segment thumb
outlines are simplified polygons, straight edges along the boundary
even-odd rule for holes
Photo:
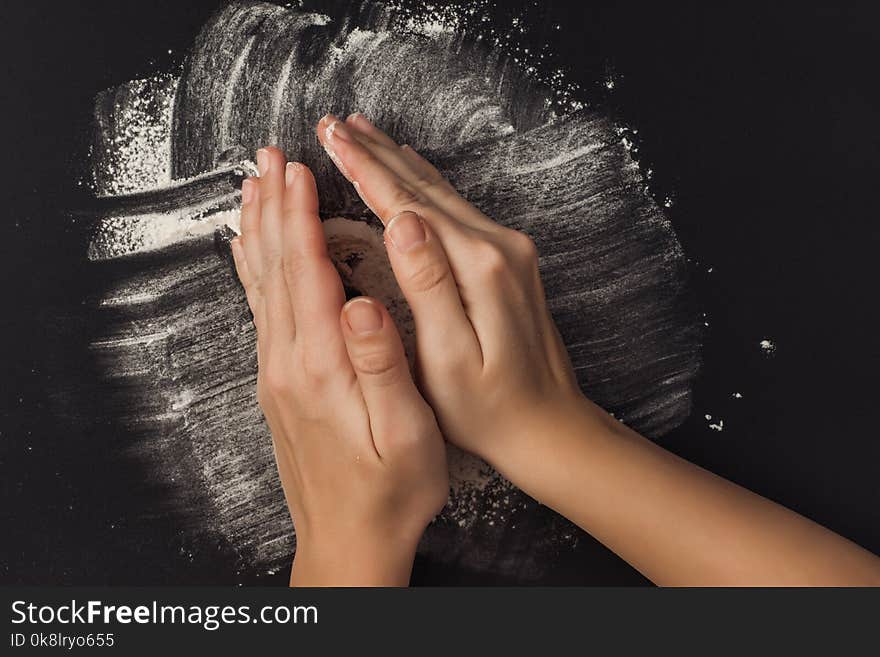
[[[425,411],[426,404],[414,384],[400,337],[393,320],[385,307],[374,298],[358,297],[347,302],[343,307],[341,315],[342,330],[351,364],[355,373],[366,404],[377,452],[382,456],[383,450],[398,432],[411,425],[410,420],[418,420],[418,413]]]

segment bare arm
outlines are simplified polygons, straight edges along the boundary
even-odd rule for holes
[[[659,585],[833,585],[880,584],[880,560],[862,548],[795,513],[680,459],[626,428],[580,394],[563,345],[545,305],[534,246],[526,236],[498,225],[458,195],[433,167],[410,148],[399,145],[359,114],[342,121],[328,115],[319,123],[317,133],[333,159],[371,209],[385,222],[389,259],[415,319],[421,387],[447,439],[487,460],[527,493],[571,519]]]
[[[563,417],[536,419],[537,425],[491,457],[493,464],[526,492],[575,522],[658,585],[685,585],[837,586],[880,585],[880,559],[854,543],[792,511],[674,455],[622,425],[586,400],[572,404]]]

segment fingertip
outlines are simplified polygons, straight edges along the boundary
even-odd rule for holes
[[[282,160],[286,159],[284,152],[280,147],[272,145],[264,145],[257,151],[258,155],[262,151],[266,157],[267,156],[271,158],[275,161]]]
[[[241,189],[242,204],[245,205],[252,203],[256,195],[256,184],[250,177],[243,179]]]
[[[288,163],[288,167],[295,171],[291,174],[294,182],[310,183],[314,183],[315,179],[313,173],[309,167],[301,162],[295,161]]]
[[[285,182],[284,205],[285,212],[294,220],[307,216],[320,223],[318,215],[318,197],[316,184],[313,174],[307,166],[299,162],[288,162],[285,168]]]
[[[348,124],[363,132],[369,132],[371,129],[375,129],[375,125],[363,114],[360,112],[354,112],[347,117],[345,121]]]
[[[283,151],[279,148],[275,146],[264,146],[257,150],[256,155],[258,173],[261,178],[265,178],[269,174],[276,174],[283,166],[286,159]]]
[[[314,126],[314,132],[316,137],[320,143],[323,143],[322,134],[323,130],[323,126],[326,118],[326,115],[320,119]]]
[[[264,149],[257,149],[256,154],[257,166],[258,172],[261,177],[266,175],[269,167],[269,156],[268,152]]]
[[[287,162],[285,169],[285,183],[287,187],[292,187],[298,176],[302,174],[302,171],[305,167],[300,162]]]
[[[254,233],[259,230],[260,218],[260,205],[259,178],[255,177],[249,177],[242,181],[242,204],[240,218],[240,231],[242,234],[249,233]]]
[[[401,154],[404,158],[407,161],[413,166],[421,168],[424,167],[429,167],[432,171],[436,168],[415,149],[410,144],[402,144],[399,148]]]
[[[328,127],[339,120],[333,113],[327,113],[319,120],[315,127],[316,134],[321,141],[323,141],[326,135],[326,131]]]
[[[388,148],[397,148],[398,146],[396,142],[380,128],[368,118],[360,112],[355,112],[346,119],[346,123],[355,129],[360,139],[368,146],[384,146]]]
[[[356,112],[349,115],[345,120],[345,125],[349,127],[355,139],[361,143],[368,147],[375,143],[373,138],[376,134],[376,130],[372,123],[360,112]]]
[[[385,323],[385,309],[379,302],[369,297],[362,296],[353,298],[344,304],[341,314],[343,324],[347,334],[356,337],[364,337],[381,332]]]

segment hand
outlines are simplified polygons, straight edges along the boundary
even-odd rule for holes
[[[616,421],[581,395],[562,343],[545,305],[534,246],[525,235],[499,226],[459,196],[434,167],[408,147],[399,145],[358,114],[342,122],[329,115],[318,124],[318,137],[365,202],[384,223],[390,262],[415,319],[421,388],[432,405],[447,439],[487,460],[523,490],[579,525],[655,582],[668,585],[793,584],[875,584],[880,580],[880,559],[805,518],[680,459]]]
[[[232,254],[257,328],[258,398],[271,431],[280,476],[297,535],[297,549],[290,583],[298,585],[407,585],[418,538],[448,498],[448,482],[444,444],[432,412],[413,384],[398,332],[387,310],[377,301],[362,297],[346,302],[341,280],[327,253],[314,179],[306,166],[288,162],[277,148],[264,148],[257,155],[260,178],[245,179],[242,189],[241,235],[232,241]]]
[[[500,226],[462,198],[431,164],[407,146],[400,146],[361,115],[355,114],[343,122],[328,114],[317,126],[317,135],[342,173],[352,182],[363,200],[385,224],[385,239],[392,268],[415,319],[420,388],[435,411],[444,435],[452,442],[498,466],[518,438],[541,437],[558,418],[573,409],[588,410],[604,426],[615,422],[582,397],[562,342],[545,303],[534,243],[525,234]]]

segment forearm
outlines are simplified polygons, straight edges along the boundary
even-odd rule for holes
[[[575,522],[657,584],[666,585],[837,585],[880,584],[880,559],[851,542],[793,512],[675,456],[636,434],[586,402],[561,418],[542,420],[543,430],[531,426],[528,437],[513,441],[491,461],[501,472],[533,497]]]

